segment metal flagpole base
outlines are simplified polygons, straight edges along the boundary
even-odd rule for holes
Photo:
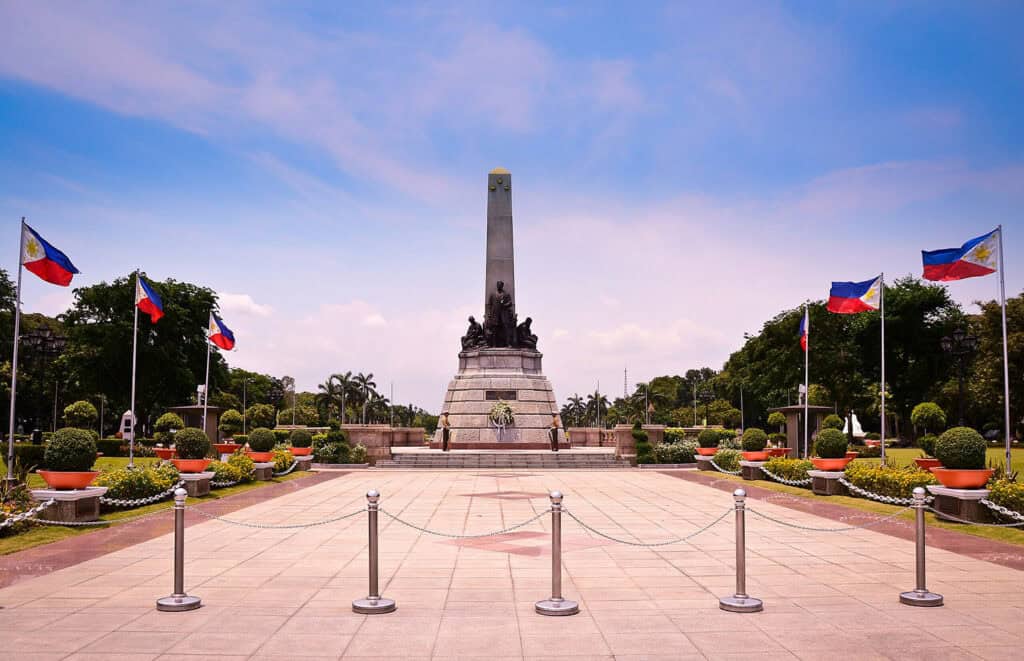
[[[748,613],[759,612],[763,610],[763,602],[759,599],[747,596],[734,595],[720,598],[720,609],[731,612],[744,613]]]
[[[396,603],[394,600],[380,597],[375,598],[367,597],[365,598],[352,601],[352,608],[355,613],[364,614],[384,614],[396,611]]]
[[[579,607],[577,602],[571,600],[561,599],[545,599],[535,603],[535,609],[538,614],[553,616],[565,616],[574,615],[579,613]]]
[[[901,593],[899,598],[901,603],[909,606],[930,607],[943,606],[943,596],[938,594],[932,593],[926,590],[915,590]]]
[[[201,598],[187,595],[172,595],[157,600],[156,607],[158,611],[175,612],[187,611],[197,609],[201,606]]]

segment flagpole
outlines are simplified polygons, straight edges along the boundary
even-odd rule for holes
[[[207,434],[207,416],[208,394],[209,372],[211,345],[209,334],[210,323],[208,325],[206,335],[208,348],[206,362],[206,366],[203,396],[203,411],[202,422],[203,432]],[[212,325],[213,317],[212,310],[210,316],[210,322]]]
[[[136,285],[134,296],[135,301],[133,306],[134,310],[133,342],[132,357],[131,401],[130,413],[131,419],[131,427],[129,441],[129,467],[133,467],[134,453],[134,439],[136,431],[136,423],[137,419],[135,407],[136,395],[137,344],[138,320],[138,293],[139,285],[140,271],[138,268],[135,273],[136,277]]]
[[[880,276],[880,304],[881,326],[881,392],[880,396],[881,408],[881,418],[880,451],[881,463],[884,467],[886,460],[885,450],[886,436],[886,426],[885,405],[886,387],[885,364],[885,323],[884,300],[884,271]]]
[[[6,478],[9,483],[13,480],[14,448],[15,414],[19,339],[20,335],[20,328],[22,276],[24,257],[24,244],[25,220],[22,216],[21,223],[21,232],[19,236],[19,249],[18,272],[15,295],[16,303],[12,364],[10,403],[9,416],[9,430],[7,456],[7,469]]]
[[[1007,337],[1006,304],[1005,291],[1005,269],[1003,253],[1003,245],[1002,224],[997,227],[999,238],[999,276],[1002,323],[1003,349],[1004,384],[1005,445],[1006,462],[1005,467],[1006,475],[1010,475],[1012,466],[1011,457],[1011,425],[1009,391],[1008,348]]]
[[[810,347],[809,330],[809,310],[808,303],[805,302],[805,370],[804,413],[804,459],[809,457],[808,449],[809,441],[809,351]]]

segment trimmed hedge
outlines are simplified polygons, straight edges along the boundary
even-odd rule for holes
[[[937,438],[934,434],[925,434],[918,439],[918,444],[921,449],[927,456],[932,457],[934,456],[935,449],[935,445]]]
[[[742,450],[749,452],[756,452],[764,450],[768,441],[768,437],[764,430],[754,427],[746,429],[742,437]]]
[[[276,437],[272,430],[264,427],[260,427],[252,430],[248,436],[248,443],[252,451],[261,452],[268,452],[272,451],[277,442]]]
[[[910,498],[914,488],[938,483],[931,473],[919,470],[915,467],[896,467],[875,465],[859,462],[852,462],[845,470],[845,477],[851,484],[876,494],[899,498]]]
[[[822,422],[822,429],[831,429],[842,430],[844,426],[844,422],[842,418],[835,414],[828,414]]]
[[[663,443],[654,448],[654,453],[657,463],[678,464],[693,463],[695,459],[697,444],[694,440],[684,440],[684,441],[669,443]]]
[[[764,468],[780,478],[791,480],[803,480],[809,477],[807,471],[813,468],[813,464],[808,460],[795,458],[779,457],[772,457],[766,463]]]
[[[21,466],[27,469],[33,468],[42,469],[46,469],[45,458],[46,445],[36,445],[29,443],[16,443],[14,446],[14,452],[16,460],[20,462]]]
[[[275,437],[275,442],[279,444],[286,443],[288,442],[290,435],[290,430],[273,429],[272,431]]]
[[[104,486],[109,489],[105,495],[108,498],[125,499],[146,498],[166,491],[179,480],[179,473],[173,464],[163,462],[153,466],[137,466],[133,468],[126,467],[102,472],[95,481],[96,486]]]
[[[714,462],[722,469],[726,471],[740,471],[740,462],[742,455],[740,451],[736,449],[720,449],[713,457]]]
[[[846,435],[837,429],[831,428],[821,430],[815,443],[814,450],[817,456],[824,459],[843,458],[847,450],[848,444]]]
[[[179,459],[204,459],[210,451],[211,444],[207,435],[203,430],[193,427],[187,427],[176,432],[174,436],[176,455]]]
[[[307,430],[297,429],[291,432],[289,440],[291,445],[298,448],[306,448],[311,447],[312,441],[312,435]]]
[[[58,471],[79,472],[90,471],[96,459],[97,448],[93,435],[86,430],[67,427],[59,430],[55,433],[52,441],[46,445],[44,456],[44,462],[49,470]]]
[[[953,469],[984,469],[986,465],[986,441],[976,430],[966,427],[954,427],[944,432],[935,442],[935,458],[940,460],[944,468]]]

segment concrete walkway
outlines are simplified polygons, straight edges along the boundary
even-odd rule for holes
[[[947,605],[936,610],[900,606],[897,593],[913,587],[913,544],[908,541],[868,531],[837,533],[797,531],[751,516],[748,528],[749,592],[767,603],[764,614],[740,615],[719,611],[716,598],[732,592],[734,551],[732,515],[688,544],[643,548],[611,543],[565,521],[564,594],[580,601],[582,613],[568,618],[546,618],[533,613],[533,602],[550,595],[549,517],[497,538],[459,541],[426,535],[382,516],[382,592],[399,603],[396,614],[363,617],[350,612],[350,601],[366,594],[365,514],[342,522],[299,530],[256,529],[211,521],[188,528],[186,588],[206,605],[191,613],[156,613],[152,602],[171,590],[171,536],[161,537],[0,590],[4,658],[27,659],[379,659],[879,659],[1014,658],[1024,643],[1024,573],[942,550],[929,550],[929,588],[945,595]],[[285,523],[310,522],[363,508],[369,487],[383,492],[382,508],[411,522],[444,531],[472,533],[507,527],[548,509],[547,490],[558,488],[566,494],[565,506],[595,528],[622,538],[656,542],[691,533],[733,507],[730,494],[654,472],[364,472],[356,472],[229,514],[233,520]],[[752,500],[763,513],[807,526],[836,527],[837,522]]]

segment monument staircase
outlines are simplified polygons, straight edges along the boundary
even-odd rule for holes
[[[589,470],[627,469],[631,466],[627,460],[617,459],[613,448],[591,448],[559,451],[503,450],[455,450],[448,452],[415,448],[394,448],[393,459],[377,461],[376,468],[381,469],[564,469]]]

